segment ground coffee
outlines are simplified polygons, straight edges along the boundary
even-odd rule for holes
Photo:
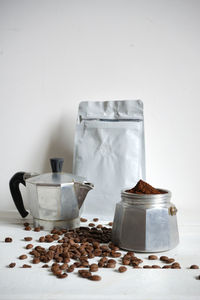
[[[138,194],[162,194],[167,193],[161,190],[159,190],[153,187],[147,183],[142,180],[139,180],[135,187],[131,188],[133,189],[127,190],[126,191],[126,192]]]

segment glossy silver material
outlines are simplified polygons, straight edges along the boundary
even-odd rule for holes
[[[112,233],[112,242],[116,245],[123,249],[136,251],[139,252],[159,252],[168,250],[174,248],[179,242],[179,238],[176,214],[177,210],[174,205],[170,202],[171,196],[171,191],[163,190],[167,193],[163,194],[149,195],[128,193],[123,190],[121,194],[121,202],[117,203],[115,211]]]
[[[89,190],[93,189],[93,184],[89,183],[82,177],[81,177],[66,173],[48,173],[36,176],[31,177],[31,174],[25,173],[25,178],[28,195],[29,206],[32,217],[33,215],[34,225],[37,226],[43,226],[44,229],[61,228],[71,229],[79,227],[80,223],[79,213],[86,196]]]

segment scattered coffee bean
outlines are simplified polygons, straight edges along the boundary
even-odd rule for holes
[[[157,260],[159,258],[155,255],[149,255],[148,258],[150,260]]]
[[[180,267],[180,264],[178,262],[174,262],[171,266],[171,268],[175,268]]]
[[[95,222],[98,222],[100,220],[97,218],[93,218],[94,223]]]
[[[191,264],[190,269],[199,269],[199,266],[197,265],[192,265]]]
[[[158,265],[152,265],[152,268],[156,269],[157,267],[157,269],[160,268],[158,269],[162,268]]]
[[[97,272],[98,270],[98,265],[94,263],[90,265],[90,272]]]
[[[90,280],[95,281],[100,281],[101,279],[102,278],[98,275],[91,275],[89,278]]]
[[[162,256],[161,255],[160,260],[166,262],[164,261],[168,260],[168,257],[166,256]]]
[[[81,216],[80,221],[82,222],[86,222],[89,221],[85,218],[82,218]]]
[[[171,265],[165,265],[161,268],[163,269],[167,269],[171,268]]]
[[[108,224],[109,226],[113,226],[113,222],[109,222]]]
[[[31,241],[32,239],[32,237],[24,237],[24,240],[27,241]]]
[[[33,266],[26,264],[25,264],[21,267],[24,268],[31,268]]]
[[[10,263],[9,266],[9,268],[14,268],[16,265],[16,263]]]
[[[59,274],[58,273],[57,278],[65,278],[69,275],[66,273],[61,273],[63,274]]]
[[[91,227],[95,227],[95,224],[93,223],[89,223],[88,226]]]
[[[165,260],[165,263],[170,264],[176,261],[174,260],[176,259],[171,258],[167,258],[169,259]]]
[[[29,231],[31,230],[31,227],[30,226],[26,226],[24,229],[24,230]]]
[[[26,227],[30,225],[28,222],[25,222],[24,225]]]
[[[34,247],[33,246],[32,244],[27,244],[26,247],[26,249],[30,249]]]
[[[98,228],[98,229],[103,227],[103,225],[99,224],[95,227],[97,228]]]
[[[153,268],[149,265],[144,265],[143,268],[147,269],[148,268]]]
[[[73,272],[75,268],[74,265],[69,266],[67,269],[68,274],[69,273]]]
[[[48,264],[45,264],[41,267],[44,268],[48,268],[49,267]]]
[[[93,275],[92,274],[90,271],[86,270],[79,270],[78,272],[81,277],[86,278],[88,278]]]
[[[21,260],[27,259],[27,255],[23,254],[24,255],[20,255],[19,258]]]
[[[36,232],[40,232],[40,227],[35,227],[34,230]]]
[[[122,273],[128,270],[127,269],[125,266],[120,266],[118,269],[119,272]]]
[[[12,238],[10,237],[6,237],[5,240],[6,243],[8,243],[12,242]]]
[[[39,242],[45,242],[45,238],[46,237],[42,236],[39,238]]]
[[[37,257],[33,259],[32,262],[33,264],[37,264],[40,263],[40,259]]]

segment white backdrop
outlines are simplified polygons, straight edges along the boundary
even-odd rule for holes
[[[0,0],[0,96],[1,106],[0,111],[1,149],[0,210],[16,209],[9,194],[8,183],[10,178],[17,170],[45,172],[50,170],[48,158],[52,156],[61,156],[65,158],[64,171],[71,172],[72,168],[73,143],[76,118],[79,101],[86,100],[140,99],[144,102],[145,116],[146,158],[147,180],[150,184],[171,190],[173,194],[173,201],[178,208],[180,217],[192,216],[197,218],[200,207],[199,190],[200,149],[199,136],[200,129],[199,110],[200,62],[199,58],[200,48],[200,1],[196,0],[59,0]]]

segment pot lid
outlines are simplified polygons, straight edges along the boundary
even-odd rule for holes
[[[78,182],[81,183],[86,182],[86,179],[80,176],[75,175],[70,173],[65,173],[61,172],[63,163],[64,160],[61,158],[53,158],[51,159],[50,160],[52,169],[52,173],[46,173],[28,178],[26,181],[27,182],[34,184],[42,185],[55,186],[59,186],[62,184]]]

